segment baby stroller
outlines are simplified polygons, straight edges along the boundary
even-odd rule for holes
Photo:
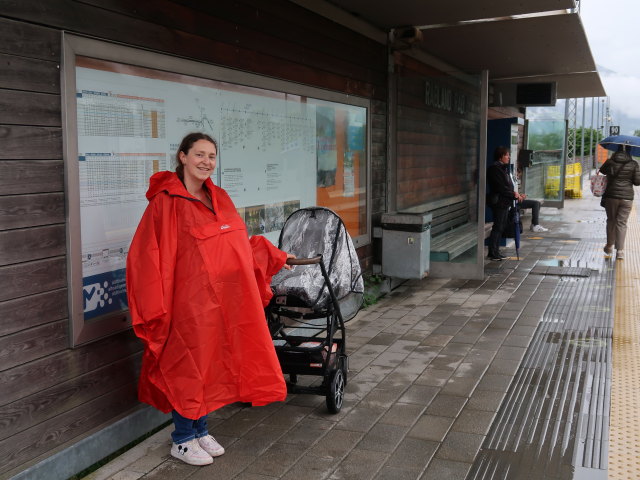
[[[338,413],[342,406],[345,386],[347,382],[348,360],[346,349],[345,321],[351,319],[362,305],[364,288],[359,262],[352,242],[340,217],[328,208],[311,207],[295,211],[287,219],[280,235],[279,248],[298,257],[287,262],[295,267],[290,270],[281,270],[272,280],[273,297],[266,310],[268,324],[283,373],[289,377],[287,384],[289,393],[307,393],[325,395],[328,410],[332,413]],[[320,384],[298,385],[298,375],[320,376],[322,380]]]

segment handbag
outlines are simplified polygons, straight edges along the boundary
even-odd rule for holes
[[[601,175],[599,171],[595,175],[591,177],[591,182],[590,187],[592,194],[596,197],[601,197],[604,193],[606,189],[607,185],[607,175]]]

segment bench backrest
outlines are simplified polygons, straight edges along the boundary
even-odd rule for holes
[[[414,207],[410,210],[432,213],[431,232],[431,236],[433,237],[457,227],[466,224],[469,220],[469,203],[467,194],[460,194],[454,196],[443,198]]]

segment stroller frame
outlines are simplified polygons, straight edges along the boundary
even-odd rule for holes
[[[274,297],[266,310],[268,324],[275,348],[283,373],[289,376],[287,387],[289,393],[316,394],[326,396],[326,404],[330,413],[338,413],[342,407],[345,387],[347,382],[348,360],[346,353],[346,343],[345,324],[340,310],[338,301],[333,289],[321,255],[312,258],[288,259],[287,265],[318,265],[321,270],[331,301],[326,308],[319,311],[300,311],[282,304],[281,297]],[[308,386],[298,385],[298,375],[322,376],[322,384]],[[314,331],[314,335],[299,335],[306,331]],[[321,324],[320,319],[326,320]],[[320,337],[323,332],[325,337]]]

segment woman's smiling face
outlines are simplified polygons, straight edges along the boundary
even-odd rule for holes
[[[186,154],[180,151],[180,160],[184,166],[184,178],[185,184],[201,184],[212,175],[216,165],[217,150],[215,145],[207,140],[202,139],[195,142]]]

